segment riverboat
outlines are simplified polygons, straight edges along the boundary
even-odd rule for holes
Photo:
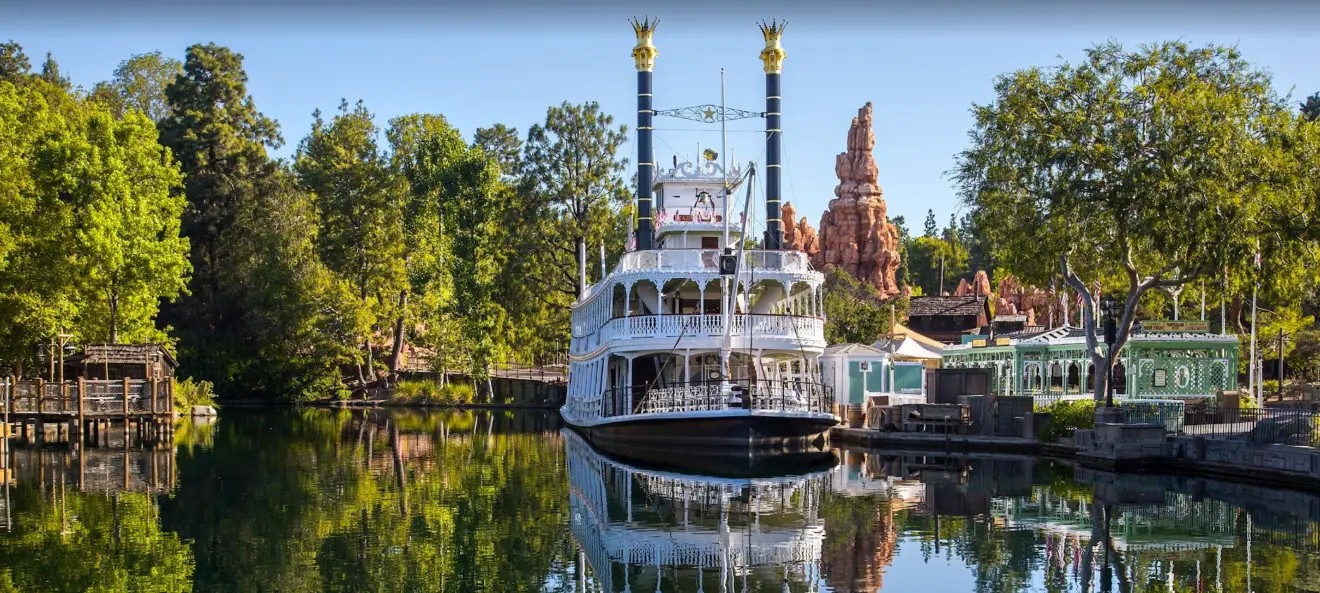
[[[779,80],[784,53],[780,45],[783,23],[763,23],[766,100],[765,112],[732,111],[722,104],[653,111],[651,75],[657,51],[651,42],[657,21],[632,21],[639,41],[633,52],[638,72],[637,223],[628,249],[611,272],[589,287],[584,280],[572,309],[569,382],[562,417],[601,450],[628,456],[680,455],[690,451],[712,456],[828,451],[828,430],[838,423],[832,390],[821,382],[817,357],[824,351],[823,274],[813,269],[805,252],[784,248],[780,209],[781,148]],[[765,233],[758,248],[750,248],[746,235],[757,180],[755,162],[741,168],[716,162],[716,155],[708,153],[661,170],[652,155],[652,121],[655,114],[722,123],[742,117],[765,118]],[[585,249],[580,248],[581,275],[585,278]],[[737,202],[742,201],[741,214],[733,214]]]

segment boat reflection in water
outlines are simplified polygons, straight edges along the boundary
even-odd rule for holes
[[[796,467],[779,465],[782,477],[737,477],[738,471],[731,468],[717,476],[694,474],[677,467],[645,468],[600,453],[571,428],[564,431],[570,487],[570,531],[579,548],[579,566],[588,565],[599,591],[675,590],[713,592],[754,591],[819,591],[821,553],[825,530],[819,514],[821,497],[827,493],[834,456],[826,463],[815,457]],[[583,588],[586,575],[578,572],[579,588]],[[712,473],[708,465],[701,472]]]

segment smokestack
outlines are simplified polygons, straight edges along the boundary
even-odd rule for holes
[[[652,36],[660,20],[651,21],[647,18],[641,21],[633,18],[632,22],[638,41],[632,52],[636,65],[638,93],[637,156],[638,169],[636,246],[638,250],[653,250],[654,233],[652,217],[654,166],[652,151],[652,71],[658,51],[652,44]]]
[[[760,55],[766,75],[766,237],[764,243],[764,249],[782,249],[783,237],[780,208],[781,194],[781,115],[780,78],[785,52],[781,47],[780,42],[786,23],[772,22],[768,24],[763,21],[760,25],[766,44]]]

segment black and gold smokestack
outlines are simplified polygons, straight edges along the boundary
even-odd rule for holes
[[[652,71],[658,51],[652,44],[652,36],[660,20],[650,21],[649,17],[641,21],[634,18],[632,22],[638,41],[632,52],[636,65],[638,92],[637,96],[638,122],[637,128],[638,166],[636,249],[641,250],[653,250],[654,230],[652,218],[654,163],[652,151],[653,114],[652,93]]]
[[[785,52],[782,48],[780,42],[786,24],[773,21],[768,24],[763,21],[760,25],[766,44],[760,55],[766,75],[766,235],[763,248],[775,250],[784,248],[780,206],[781,198],[781,112],[780,79]]]

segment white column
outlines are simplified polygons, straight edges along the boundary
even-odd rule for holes
[[[632,391],[633,357],[629,356],[626,359],[626,370],[625,413],[630,414],[633,412],[633,395]]]

